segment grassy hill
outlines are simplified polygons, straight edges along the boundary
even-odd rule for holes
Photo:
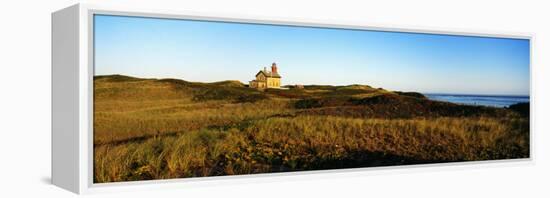
[[[239,81],[225,81],[210,83],[191,82],[175,79],[143,79],[119,75],[94,77],[94,182],[104,182],[255,173],[391,165],[477,160],[520,158],[529,157],[529,118],[523,105],[509,109],[462,105],[429,100],[421,94],[412,92],[394,92],[365,85],[333,86],[310,85],[300,89],[269,89],[261,91],[247,87]]]

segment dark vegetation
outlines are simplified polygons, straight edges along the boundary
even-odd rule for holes
[[[408,96],[418,98],[426,99],[427,97],[420,93],[416,92],[404,92],[396,91],[393,93],[399,94],[397,95]]]
[[[527,117],[530,115],[530,104],[528,103],[519,103],[508,106],[510,107],[507,108],[517,112],[522,115],[522,116]]]

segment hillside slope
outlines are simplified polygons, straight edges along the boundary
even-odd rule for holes
[[[365,85],[334,86],[310,85],[300,89],[269,89],[262,91],[247,87],[239,81],[223,81],[211,83],[190,82],[176,79],[144,79],[118,75],[94,77],[94,138],[95,182],[102,182],[238,174],[353,167],[358,167],[472,160],[523,158],[529,156],[529,118],[523,106],[508,109],[462,105],[429,100],[420,93],[394,92]]]

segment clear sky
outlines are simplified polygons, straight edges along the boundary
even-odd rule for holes
[[[148,18],[95,15],[95,75],[118,74],[151,78],[175,78],[191,81],[210,82],[226,80],[238,80],[247,84],[261,68],[270,66],[273,61],[277,63],[279,72],[282,76],[282,84],[312,84],[335,85],[364,84],[396,91],[413,91],[429,93],[492,94],[515,95],[529,95],[529,69],[530,53],[529,40],[407,33],[321,28],[282,26]]]

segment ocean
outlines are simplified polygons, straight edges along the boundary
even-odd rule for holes
[[[478,105],[482,106],[501,107],[507,107],[513,104],[524,102],[529,102],[529,96],[514,96],[480,95],[476,95],[454,94],[423,94],[432,100],[451,102],[458,104]]]

